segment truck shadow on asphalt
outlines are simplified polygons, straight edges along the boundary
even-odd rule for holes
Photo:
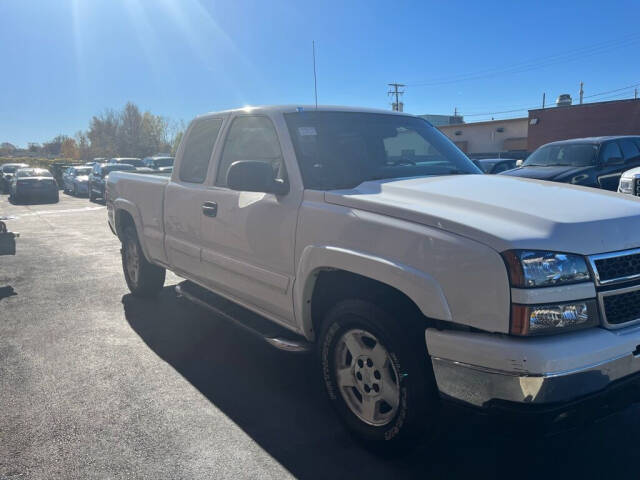
[[[634,407],[597,423],[551,436],[529,438],[525,431],[515,437],[491,427],[484,417],[445,410],[446,425],[437,441],[427,442],[396,458],[386,458],[367,451],[343,429],[324,397],[312,354],[292,354],[275,350],[260,339],[176,296],[172,286],[165,287],[157,299],[143,300],[126,294],[122,299],[127,320],[133,329],[158,356],[167,362],[274,458],[298,478],[494,478],[575,477],[579,476],[617,478],[635,469],[640,451],[636,439],[640,426],[640,408]]]

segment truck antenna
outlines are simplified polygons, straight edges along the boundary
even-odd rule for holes
[[[312,41],[313,64],[314,82],[315,105],[316,111],[318,106],[317,84],[316,65],[315,46],[315,42],[313,39]]]

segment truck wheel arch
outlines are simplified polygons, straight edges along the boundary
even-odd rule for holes
[[[144,238],[142,222],[137,207],[132,203],[123,199],[118,199],[114,202],[115,216],[114,215],[115,230],[117,235],[121,240],[125,226],[132,224],[135,228],[138,236],[138,240],[145,256],[148,260],[148,255],[146,247],[146,243]]]
[[[334,290],[337,299],[342,293],[347,294],[358,290],[362,292],[370,289],[379,292],[386,292],[405,305],[414,308],[428,319],[451,321],[451,313],[444,293],[434,278],[411,267],[362,252],[329,246],[308,246],[304,250],[298,263],[298,269],[294,286],[294,305],[296,318],[301,332],[309,339],[315,339],[319,319],[322,315],[322,306],[317,305],[326,301],[327,295],[321,291],[328,288]],[[349,291],[340,292],[341,288]]]

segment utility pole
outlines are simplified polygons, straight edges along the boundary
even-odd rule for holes
[[[580,94],[580,99],[579,103],[582,104],[583,104],[583,98],[584,92],[583,87],[583,83],[581,80],[580,85],[580,89],[579,96]]]
[[[399,98],[400,95],[404,94],[404,91],[399,90],[399,88],[407,86],[405,84],[393,83],[389,83],[388,85],[393,88],[389,90],[388,95],[396,96],[395,97],[395,103],[392,104],[393,106],[392,110],[397,111],[401,111],[400,107]]]
[[[546,108],[545,107],[546,96],[546,92],[544,92],[542,98],[542,109]]]
[[[457,117],[458,116],[457,111],[457,107],[454,107],[454,117]]]
[[[638,88],[636,87],[634,91],[634,99],[636,99],[637,101],[638,97]]]

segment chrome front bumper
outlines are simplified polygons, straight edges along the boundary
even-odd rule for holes
[[[625,355],[600,364],[592,365],[579,370],[542,375],[523,375],[511,372],[498,371],[433,357],[432,361],[438,387],[442,395],[459,400],[471,405],[482,407],[495,400],[501,400],[510,402],[539,404],[568,402],[604,389],[613,382],[640,371],[640,358],[633,355]]]
[[[456,400],[477,407],[487,407],[494,401],[501,401],[538,405],[567,403],[603,390],[616,381],[640,372],[640,329],[636,328],[624,335],[617,335],[601,329],[589,337],[581,335],[589,340],[572,341],[569,334],[536,342],[540,347],[539,352],[534,352],[530,346],[522,349],[520,357],[516,357],[520,340],[498,336],[492,341],[494,354],[498,360],[490,367],[441,357],[432,354],[431,358],[438,389],[443,397]],[[582,351],[572,349],[581,348],[594,341],[601,332],[603,341],[610,337],[613,344],[592,355],[587,355]],[[537,366],[544,365],[572,365],[569,369],[536,372]],[[490,351],[486,343],[479,346],[480,354],[477,358],[481,361]],[[584,362],[585,358],[607,355],[605,360],[588,363]],[[567,340],[564,353],[557,343],[562,340],[561,336]],[[495,368],[499,361],[514,368]],[[530,361],[533,370],[527,368],[527,357]],[[552,359],[544,359],[544,355],[557,356]],[[470,338],[468,334],[460,337],[464,341]],[[499,348],[502,342],[506,345],[504,349]],[[464,348],[473,348],[470,342]],[[582,360],[583,366],[575,365]],[[432,345],[438,341],[432,339]]]

